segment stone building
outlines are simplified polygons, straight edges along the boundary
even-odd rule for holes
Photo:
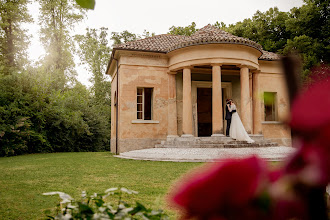
[[[146,148],[151,148],[165,140],[193,139],[199,137],[205,137],[225,139],[224,135],[227,122],[224,120],[225,102],[226,98],[232,98],[236,104],[241,119],[245,128],[252,138],[265,138],[283,145],[290,145],[290,131],[282,122],[286,120],[289,110],[289,106],[284,78],[278,55],[270,52],[264,51],[260,45],[253,41],[230,34],[211,25],[207,25],[191,36],[180,36],[164,34],[119,45],[113,49],[107,72],[112,77],[111,90],[111,151],[117,153]]]

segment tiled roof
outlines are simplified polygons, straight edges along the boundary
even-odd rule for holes
[[[177,49],[195,45],[216,43],[237,44],[246,45],[255,48],[263,53],[259,59],[266,60],[276,60],[280,59],[280,56],[274,53],[263,50],[261,46],[257,43],[251,40],[233,35],[211,25],[207,25],[201,29],[191,36],[174,35],[164,34],[129,42],[115,46],[114,49],[122,49],[143,51],[154,52],[158,52],[167,53]]]
[[[278,54],[271,52],[263,50],[262,49],[262,53],[263,53],[261,57],[258,58],[261,60],[280,60],[281,56]]]
[[[113,47],[116,49],[140,50],[146,51],[157,52],[162,52],[166,53],[168,52],[168,48],[188,38],[187,36],[177,35],[161,34],[163,35],[158,35],[151,37],[134,41],[129,42]]]
[[[248,39],[236,36],[222,30],[209,24],[198,31],[194,34],[188,38],[180,42],[173,46],[168,49],[168,52],[181,48],[193,45],[206,44],[215,43],[240,44],[249,46],[257,49],[260,51],[262,50],[262,46],[257,43]]]

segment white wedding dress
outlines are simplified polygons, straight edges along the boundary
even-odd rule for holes
[[[231,138],[232,138],[238,141],[248,141],[246,142],[251,143],[256,142],[250,138],[245,129],[237,112],[233,112],[231,121],[229,134]],[[233,103],[229,108],[230,111],[237,110],[235,105]]]

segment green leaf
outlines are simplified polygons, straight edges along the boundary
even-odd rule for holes
[[[95,0],[76,0],[77,4],[81,6],[83,8],[90,9],[94,10],[95,4]]]
[[[103,199],[94,199],[95,203],[97,206],[97,207],[101,207],[104,203]]]

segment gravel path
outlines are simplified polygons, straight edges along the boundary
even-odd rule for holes
[[[281,147],[247,148],[154,148],[148,149],[138,150],[122,153],[116,157],[128,159],[141,160],[163,161],[186,162],[211,162],[217,160],[222,160],[222,159],[239,157],[240,158],[247,157],[252,155],[256,155],[269,161],[280,161],[289,155],[295,152],[295,148],[289,147],[279,146]]]

